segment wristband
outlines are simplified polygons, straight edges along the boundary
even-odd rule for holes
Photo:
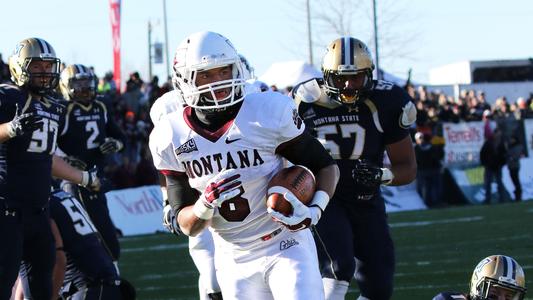
[[[316,191],[311,202],[310,202],[309,206],[317,206],[322,211],[324,211],[329,202],[330,198],[328,194],[324,191],[323,190],[319,190],[317,191]]]
[[[81,183],[79,185],[83,186],[87,186],[89,182],[89,172],[87,171],[82,171],[82,176]]]
[[[195,215],[199,218],[203,220],[208,220],[212,218],[214,213],[214,208],[210,208],[205,205],[201,199],[200,199],[195,202],[195,203],[193,207],[193,211]]]
[[[390,169],[386,168],[381,168],[382,172],[381,180],[382,184],[387,185],[388,185],[393,181],[394,177],[394,175]]]

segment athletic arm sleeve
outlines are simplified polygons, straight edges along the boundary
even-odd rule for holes
[[[200,193],[189,185],[188,178],[185,173],[172,171],[162,170],[161,173],[163,173],[166,179],[167,193],[168,201],[172,208],[173,212],[177,215],[181,209],[187,206],[194,204],[199,197]]]
[[[321,169],[330,165],[335,164],[335,162],[331,156],[318,140],[317,140],[306,131],[297,137],[289,141],[279,145],[276,152],[294,164],[303,165],[310,169],[315,174]]]

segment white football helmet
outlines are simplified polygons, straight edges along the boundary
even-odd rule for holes
[[[254,69],[246,58],[246,57],[241,54],[239,54],[240,59],[243,65],[243,76],[245,80],[255,79],[256,78],[255,76]]]
[[[187,105],[197,109],[217,109],[229,107],[243,100],[245,80],[243,66],[240,57],[233,45],[226,37],[214,32],[205,31],[192,34],[183,40],[179,45],[175,54],[173,66],[173,84],[182,94]],[[198,72],[217,68],[231,65],[232,69],[233,78],[199,86],[195,84]],[[216,99],[215,95],[215,91],[227,88],[232,88],[229,96],[223,99]],[[205,93],[210,93],[212,97],[205,97]]]

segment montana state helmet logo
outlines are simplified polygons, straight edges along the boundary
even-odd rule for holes
[[[189,140],[177,148],[176,147],[175,152],[176,156],[178,156],[183,153],[189,153],[194,151],[198,151],[198,149],[194,140],[195,139],[191,139]]]

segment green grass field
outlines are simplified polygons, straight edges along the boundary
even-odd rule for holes
[[[430,299],[440,291],[467,291],[471,273],[478,261],[491,254],[504,254],[512,256],[519,262],[526,272],[527,287],[533,288],[533,200],[521,203],[496,204],[489,206],[462,206],[423,211],[392,213],[389,221],[395,243],[397,260],[394,299]],[[197,299],[197,272],[189,256],[186,237],[177,238],[170,234],[158,234],[149,236],[129,237],[121,240],[122,256],[120,264],[122,275],[127,278],[137,287],[138,299]],[[356,299],[358,294],[356,283],[352,283],[347,299]],[[533,299],[533,292],[526,298]]]

